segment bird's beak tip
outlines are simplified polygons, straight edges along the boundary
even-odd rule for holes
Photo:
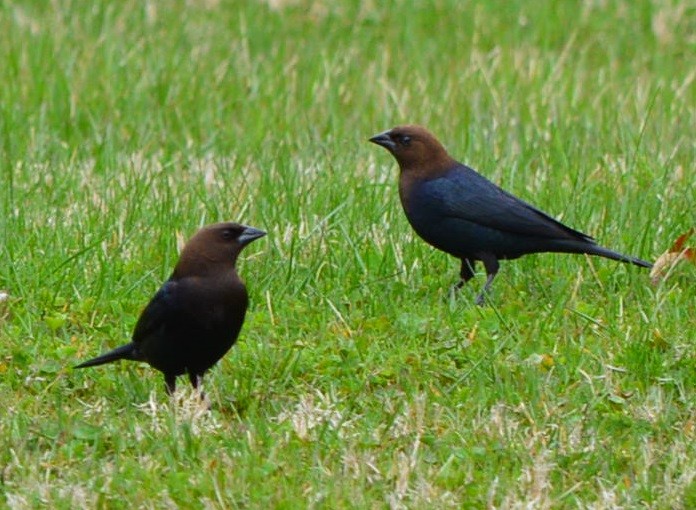
[[[391,149],[395,148],[396,144],[394,142],[391,138],[389,131],[385,131],[369,138],[368,141],[386,148]]]
[[[251,227],[246,227],[244,231],[240,237],[239,236],[239,241],[243,244],[247,244],[255,240],[267,235],[267,232]]]

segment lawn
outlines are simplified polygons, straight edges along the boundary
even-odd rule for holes
[[[0,256],[0,508],[695,508],[696,497],[696,269],[685,262],[655,285],[644,270],[605,259],[544,253],[502,263],[488,307],[472,304],[486,277],[481,273],[456,295],[458,261],[429,247],[411,231],[398,200],[396,163],[366,138],[400,123],[423,123],[458,158],[517,195],[618,251],[653,261],[696,222],[696,9],[687,0],[618,1],[426,0],[345,1],[99,0],[7,0],[0,4]],[[181,242],[206,223],[236,220],[269,231],[244,252],[238,268],[249,288],[251,304],[239,342],[206,378],[209,413],[181,380],[176,398],[168,399],[160,372],[132,361],[74,372],[72,365],[128,341],[140,311],[173,268]]]

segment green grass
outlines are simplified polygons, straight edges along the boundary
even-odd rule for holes
[[[687,1],[552,2],[432,0],[367,2],[291,1],[7,1],[0,4],[0,286],[10,297],[0,304],[0,507],[170,508],[484,508],[693,508],[696,504],[695,337],[696,272],[685,265],[661,285],[651,286],[646,271],[601,259],[545,254],[503,263],[489,307],[472,306],[483,276],[452,297],[457,261],[424,245],[410,230],[397,199],[397,166],[386,152],[365,142],[369,136],[403,122],[426,124],[456,156],[515,193],[618,251],[653,259],[695,222],[696,11]],[[139,312],[176,263],[178,235],[189,238],[200,225],[230,219],[263,228],[270,234],[247,250],[239,266],[251,292],[251,308],[239,343],[205,379],[213,411],[201,412],[188,390],[169,403],[160,373],[132,362],[74,373],[72,364],[127,341]]]

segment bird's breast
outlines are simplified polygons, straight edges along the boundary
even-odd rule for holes
[[[460,218],[454,217],[447,207],[446,197],[442,193],[442,188],[426,180],[417,186],[412,186],[406,196],[407,200],[401,199],[409,223],[418,235],[429,244],[436,248],[458,257],[470,256],[476,251],[477,241],[485,234],[479,226]]]
[[[443,197],[439,197],[427,184],[427,182],[410,183],[400,188],[400,196],[403,208],[407,217],[414,228],[428,226],[433,222],[439,221],[446,213],[443,202]]]

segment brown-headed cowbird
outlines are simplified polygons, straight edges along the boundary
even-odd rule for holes
[[[372,137],[370,141],[387,149],[396,159],[400,167],[399,190],[401,202],[409,222],[418,235],[431,245],[460,259],[461,265],[459,287],[473,277],[475,261],[482,260],[487,274],[487,280],[476,300],[476,304],[482,304],[499,269],[499,259],[514,259],[526,254],[541,252],[558,252],[596,255],[649,268],[651,264],[635,257],[623,255],[598,245],[591,237],[564,225],[538,209],[503,190],[472,169],[452,158],[438,140],[424,128],[415,124],[397,127]]]
[[[187,374],[194,388],[198,388],[203,376],[234,344],[242,327],[248,303],[248,297],[245,285],[236,272],[235,263],[241,251],[247,244],[265,235],[263,231],[247,226],[229,222],[210,225],[199,230],[187,243],[171,276],[159,290],[143,311],[135,327],[131,342],[75,367],[81,368],[99,365],[123,359],[146,362],[164,374],[167,391],[173,394],[177,375]]]

